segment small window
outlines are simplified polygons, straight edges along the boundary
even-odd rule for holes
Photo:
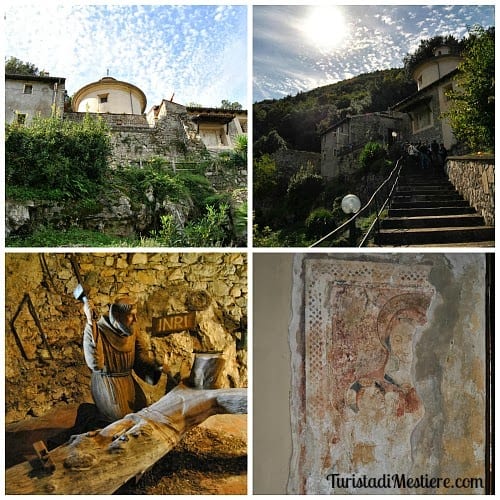
[[[17,113],[16,120],[17,124],[22,125],[24,125],[26,121],[26,114],[21,113]]]
[[[97,96],[99,97],[99,103],[107,103],[108,101],[108,94],[104,94],[106,95],[101,95]]]
[[[30,84],[25,84],[23,89],[23,93],[26,94],[32,94],[33,92],[33,86]]]

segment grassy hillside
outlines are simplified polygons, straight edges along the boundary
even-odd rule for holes
[[[285,146],[291,149],[320,152],[320,134],[325,129],[349,115],[378,111],[383,111],[416,91],[416,84],[408,79],[403,68],[378,71],[361,75],[354,78],[281,99],[265,100],[254,104],[254,155],[259,156]]]

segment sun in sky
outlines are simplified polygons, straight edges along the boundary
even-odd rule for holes
[[[313,6],[309,7],[301,28],[306,40],[321,50],[329,50],[337,48],[345,39],[349,32],[348,24],[340,8],[332,5],[333,6]]]

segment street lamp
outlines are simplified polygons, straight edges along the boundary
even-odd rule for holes
[[[342,199],[341,203],[341,207],[344,213],[349,214],[356,214],[360,210],[361,206],[361,201],[357,196],[352,194],[348,194]],[[349,242],[350,246],[354,246],[356,241],[356,225],[355,220],[353,217],[349,225]]]

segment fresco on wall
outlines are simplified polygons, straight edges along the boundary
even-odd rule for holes
[[[392,263],[331,259],[304,259],[303,276],[303,338],[292,339],[292,354],[295,358],[295,372],[303,370],[303,383],[297,382],[292,399],[292,420],[294,447],[289,485],[290,493],[422,493],[426,490],[412,491],[404,481],[419,471],[422,459],[417,450],[423,435],[421,428],[428,425],[428,421],[436,418],[431,391],[422,398],[417,387],[421,381],[422,365],[416,378],[417,346],[422,349],[422,336],[437,335],[429,321],[429,314],[441,303],[429,278],[432,266],[428,264],[400,265]],[[441,397],[442,387],[435,395]],[[442,486],[426,484],[432,488]]]

